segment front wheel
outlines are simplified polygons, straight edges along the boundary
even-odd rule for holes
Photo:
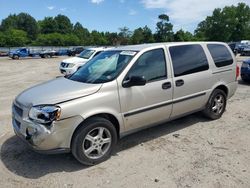
[[[210,97],[205,109],[203,112],[205,116],[213,120],[218,119],[221,117],[224,112],[226,107],[227,99],[225,92],[219,89],[215,89]]]
[[[106,119],[98,117],[95,117],[85,121],[77,131],[74,135],[73,137],[71,149],[74,156],[79,162],[85,165],[94,165],[103,161],[104,161],[110,157],[112,151],[116,144],[117,140],[117,134],[116,130],[114,126],[111,122]]]
[[[16,59],[15,60],[19,59],[19,56],[17,55],[13,55],[12,59]]]

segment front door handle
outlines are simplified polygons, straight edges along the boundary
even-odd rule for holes
[[[184,85],[184,80],[180,79],[181,80],[176,80],[175,82],[177,87],[179,87],[183,85]]]
[[[167,89],[171,88],[171,82],[166,82],[162,84],[162,89],[166,90]]]

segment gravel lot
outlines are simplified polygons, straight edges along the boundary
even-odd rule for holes
[[[250,86],[240,81],[236,94],[228,102],[227,110],[221,119],[214,121],[209,121],[198,113],[134,134],[122,139],[119,143],[114,154],[108,161],[92,167],[84,167],[76,161],[71,154],[53,155],[44,155],[33,152],[14,135],[11,123],[11,104],[16,95],[26,88],[36,84],[59,76],[58,63],[66,57],[61,58],[10,60],[6,58],[0,58],[0,145],[1,149],[0,156],[0,187],[188,187],[250,187]],[[238,58],[239,65],[243,58]]]

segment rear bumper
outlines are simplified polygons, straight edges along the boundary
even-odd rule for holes
[[[236,81],[234,82],[232,82],[227,85],[228,91],[228,99],[232,97],[235,93],[237,89],[238,85],[238,82]]]

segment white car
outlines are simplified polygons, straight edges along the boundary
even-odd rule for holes
[[[81,52],[78,57],[73,57],[66,59],[62,61],[59,68],[61,73],[66,75],[70,75],[77,71],[79,68],[91,59],[100,53],[106,50],[110,49],[111,48],[101,47],[97,47],[95,48],[88,48]]]

